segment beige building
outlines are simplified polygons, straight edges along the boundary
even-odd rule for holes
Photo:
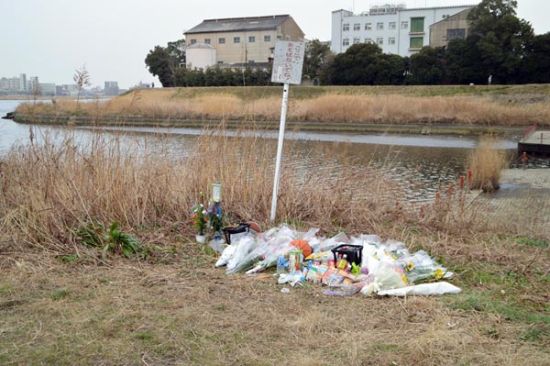
[[[464,39],[469,35],[470,23],[468,20],[468,16],[472,8],[469,8],[451,16],[449,16],[442,20],[430,26],[430,47],[443,47],[448,45],[448,42],[454,39]]]
[[[304,33],[290,15],[275,15],[269,16],[238,18],[214,19],[205,20],[200,24],[185,32],[187,46],[192,50],[198,44],[204,44],[212,46],[215,50],[215,63],[221,67],[268,67],[277,39],[298,41],[304,39]],[[214,65],[205,65],[204,58],[195,60],[195,51],[185,53],[188,67],[195,67],[200,64],[202,69]]]

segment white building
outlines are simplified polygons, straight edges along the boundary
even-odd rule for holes
[[[442,7],[416,8],[407,9],[404,5],[386,5],[373,7],[367,12],[356,14],[346,10],[332,11],[332,26],[331,49],[334,53],[343,53],[353,44],[372,42],[378,44],[384,53],[397,54],[404,56],[409,56],[417,52],[423,47],[430,45],[430,26],[433,24],[472,7],[471,5]]]
[[[41,96],[42,95],[47,96],[55,96],[56,94],[56,84],[52,83],[39,83]]]
[[[25,93],[27,89],[27,78],[25,73],[21,73],[19,77],[19,91]]]
[[[31,76],[27,82],[27,91],[31,93],[36,92],[34,91],[39,90],[40,85],[39,78],[36,76]]]
[[[211,44],[201,43],[193,43],[186,48],[186,61],[188,69],[200,69],[205,70],[208,68],[217,64],[216,49]]]

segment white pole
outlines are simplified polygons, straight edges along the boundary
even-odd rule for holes
[[[273,188],[271,211],[270,218],[270,222],[274,222],[276,217],[277,201],[280,177],[281,164],[283,148],[286,120],[288,107],[289,91],[290,86],[287,82],[284,85],[282,102],[280,123],[278,141],[276,160],[274,181]]]

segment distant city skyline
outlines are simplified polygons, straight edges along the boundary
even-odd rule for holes
[[[139,1],[131,0],[98,0],[91,2],[79,2],[71,0],[23,0],[13,1],[1,0],[0,13],[3,17],[0,27],[0,77],[12,78],[22,73],[39,76],[41,80],[57,84],[71,84],[74,70],[85,64],[90,73],[93,86],[103,86],[104,81],[117,80],[121,88],[127,88],[142,82],[160,84],[146,69],[144,62],[147,52],[156,45],[165,46],[167,42],[183,38],[184,31],[200,23],[203,19],[259,15],[290,14],[305,32],[308,39],[331,40],[331,14],[333,10],[345,9],[357,12],[366,11],[372,6],[387,3],[404,3],[409,7],[440,6],[478,4],[477,0],[344,0],[304,0],[299,2],[290,0],[268,1],[246,0],[225,1],[205,0],[199,3],[192,3],[175,0]],[[550,12],[550,2],[541,0],[518,0],[518,15],[531,23],[537,34],[550,32],[550,23],[545,19]]]
[[[0,75],[0,95],[30,95],[38,94],[44,96],[75,96],[78,92],[78,88],[74,82],[66,84],[61,84],[49,82],[41,82],[39,76],[29,76],[28,78],[26,73],[21,73],[16,76],[10,76]],[[101,95],[112,96],[116,95],[125,90],[119,88],[117,81],[105,81],[102,88],[99,86],[92,86],[83,88],[85,94],[96,95]],[[135,87],[149,87],[149,85],[142,85],[140,84]]]

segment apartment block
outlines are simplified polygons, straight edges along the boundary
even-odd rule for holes
[[[335,53],[345,52],[351,45],[361,43],[377,43],[385,53],[409,56],[419,51],[422,47],[430,45],[430,26],[474,7],[470,5],[421,8],[408,8],[404,5],[385,5],[372,7],[369,11],[358,14],[345,10],[337,10],[332,13],[332,25],[331,50]]]

